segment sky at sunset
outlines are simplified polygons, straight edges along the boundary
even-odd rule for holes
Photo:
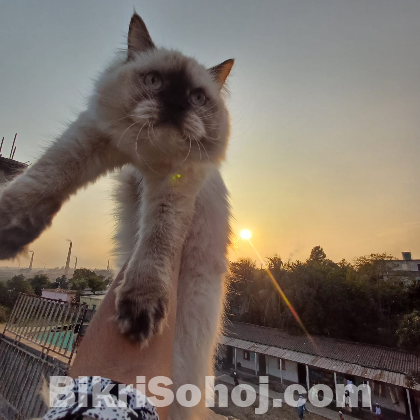
[[[400,251],[412,251],[414,259],[420,257],[420,2],[416,0],[187,0],[167,1],[63,0],[14,1],[0,0],[0,138],[5,136],[3,155],[8,157],[14,134],[18,133],[15,160],[34,162],[43,150],[84,107],[92,88],[92,81],[107,64],[115,51],[124,46],[133,6],[143,18],[156,45],[177,48],[210,67],[232,57],[237,60],[229,80],[232,133],[227,159],[222,171],[231,194],[235,232],[248,227],[253,233],[253,242],[263,257],[277,253],[285,259],[306,259],[314,245],[321,245],[329,258],[336,261],[376,252],[388,252],[400,258]],[[29,247],[35,251],[34,267],[57,267],[65,264],[69,238],[73,241],[73,255],[78,257],[80,267],[105,268],[112,249],[111,237],[113,228],[112,178],[108,176],[75,196],[64,206],[49,230]],[[256,257],[250,245],[245,241],[237,244],[230,258]],[[18,266],[18,261],[0,261],[0,266]],[[21,260],[21,267],[30,263],[26,260]]]

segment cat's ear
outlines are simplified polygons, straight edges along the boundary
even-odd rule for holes
[[[232,68],[234,63],[234,59],[230,59],[225,61],[220,64],[209,69],[208,70],[218,85],[220,90],[222,88]]]
[[[138,14],[135,11],[130,22],[128,34],[128,54],[127,59],[131,61],[137,52],[143,52],[156,47],[152,40],[146,26],[144,22]]]

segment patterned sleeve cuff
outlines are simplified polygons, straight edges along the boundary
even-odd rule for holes
[[[59,394],[55,399],[53,405],[42,420],[86,420],[86,418],[91,418],[101,420],[159,420],[155,407],[145,395],[130,385],[127,386],[111,380],[96,376],[91,377],[80,377],[74,380],[74,384],[70,390],[66,389],[66,394]]]

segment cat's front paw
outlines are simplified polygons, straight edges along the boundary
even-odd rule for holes
[[[126,273],[123,283],[118,288],[116,292],[116,299],[117,321],[119,330],[133,341],[140,342],[143,346],[147,346],[150,340],[155,333],[161,333],[166,321],[168,310],[168,299],[167,292],[164,288],[152,283],[150,287],[144,284],[141,278],[137,278],[131,279],[130,273]]]
[[[20,195],[19,188],[16,191],[12,190],[5,191],[0,197],[0,260],[13,258],[26,251],[28,245],[36,239],[51,223],[52,217],[60,208],[60,204],[53,199],[34,197],[33,195],[25,194],[24,190]]]

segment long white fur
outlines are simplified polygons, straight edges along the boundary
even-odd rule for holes
[[[217,340],[221,331],[224,296],[224,275],[227,270],[227,249],[230,239],[230,228],[229,224],[230,210],[227,190],[219,172],[216,168],[206,179],[197,197],[194,217],[182,253],[178,291],[178,300],[173,362],[173,378],[175,390],[185,384],[193,384],[199,387],[202,393],[200,404],[192,408],[181,407],[175,400],[170,410],[170,419],[175,420],[204,419],[207,415],[205,407],[205,375],[213,375],[213,363]],[[130,258],[136,238],[142,192],[142,176],[134,167],[126,166],[118,176],[118,184],[114,190],[118,208],[117,218],[118,222],[115,237],[119,263],[121,267]]]

